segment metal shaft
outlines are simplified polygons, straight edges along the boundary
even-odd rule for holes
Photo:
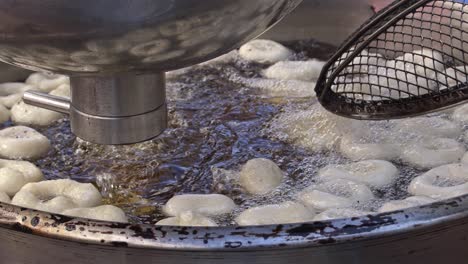
[[[23,94],[23,98],[24,102],[28,104],[47,109],[65,114],[69,114],[70,108],[70,102],[68,99],[52,95],[46,94],[42,92],[34,91],[29,91]]]

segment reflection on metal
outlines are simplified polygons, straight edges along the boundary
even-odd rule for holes
[[[326,43],[337,45],[341,43],[356,30],[358,29],[360,25],[374,14],[368,0],[304,0],[301,4],[299,8],[296,9],[275,27],[264,34],[261,38],[274,39],[280,41],[286,41],[308,39],[314,39]]]
[[[345,260],[351,263],[454,263],[467,257],[466,242],[468,231],[468,196],[417,208],[371,216],[357,217],[348,219],[299,224],[250,227],[219,227],[203,228],[137,225],[100,222],[48,214],[7,205],[0,205],[0,238],[0,254],[4,263],[67,263],[71,264],[86,263],[114,264],[147,263],[205,263],[215,260],[226,264],[237,263],[341,263]]]
[[[44,108],[54,111],[66,114],[69,114],[70,108],[70,103],[68,99],[60,97],[37,91],[26,91],[23,96],[23,99],[25,103]]]
[[[11,82],[24,81],[32,72],[28,70],[3,63],[0,62],[0,83],[9,82]]]
[[[115,75],[94,77],[84,76],[70,78],[72,99],[70,113],[70,117],[72,132],[84,140],[102,144],[126,144],[144,141],[156,137],[167,128],[167,118],[165,86],[165,74],[161,72],[150,74],[136,74],[128,73]]]
[[[42,1],[18,0],[18,1],[0,1],[0,11],[9,14],[0,17],[0,60],[17,66],[35,70],[44,70],[71,75],[98,75],[126,72],[150,72],[167,71],[199,63],[225,53],[263,32],[278,21],[302,1],[300,0],[260,0],[256,1],[242,0],[208,0],[204,1],[182,0],[142,0],[130,1],[126,0],[104,1],[85,0],[72,2],[49,0]]]
[[[100,144],[129,144],[151,139],[164,131],[167,120],[164,91],[164,81],[161,76],[167,71],[191,65],[208,60],[225,53],[262,33],[277,22],[299,4],[302,0],[260,0],[256,1],[242,0],[207,0],[202,2],[191,0],[134,0],[96,1],[92,0],[74,1],[62,1],[50,0],[42,1],[20,0],[16,1],[0,1],[0,10],[9,15],[0,16],[0,60],[10,64],[32,70],[49,71],[70,75],[72,90],[70,115],[72,130],[78,137]],[[148,81],[144,76],[158,75],[160,80]],[[159,91],[155,96],[151,93],[131,99],[135,95],[142,95],[149,90]],[[112,112],[106,112],[106,107],[113,108]],[[139,106],[150,109],[132,109]],[[42,105],[53,101],[43,100]],[[154,101],[148,104],[148,98]]]

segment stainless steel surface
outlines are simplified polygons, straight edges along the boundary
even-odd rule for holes
[[[32,72],[28,70],[21,68],[9,65],[10,64],[0,63],[0,82],[7,82],[24,81]]]
[[[157,136],[165,130],[167,126],[167,112],[166,103],[151,111],[131,116],[115,116],[111,117],[91,115],[77,109],[72,105],[70,113],[71,130],[74,134],[83,139],[90,142],[109,145],[122,144],[128,144],[140,142],[148,140]]]
[[[26,91],[23,96],[23,99],[25,103],[44,108],[54,111],[66,114],[70,114],[70,103],[69,99],[63,98],[45,93],[37,91]]]
[[[87,76],[77,77],[72,77],[70,80],[72,89],[71,92],[72,104],[75,109],[90,115],[97,115],[105,117],[128,116],[137,115],[153,111],[166,102],[165,89],[165,73],[159,72],[160,73],[142,74],[129,73],[107,76],[91,77]]]
[[[192,228],[118,224],[76,219],[29,210],[7,205],[0,205],[0,255],[3,263],[27,264],[64,263],[73,264],[188,263],[192,264],[203,263],[250,263],[254,264],[267,263],[319,263],[336,264],[341,263],[378,264],[395,263],[404,264],[425,263],[429,264],[450,263],[463,263],[468,257],[466,246],[468,235],[468,197],[464,196],[446,201],[417,208],[374,216],[303,224],[249,227]],[[320,2],[327,7],[342,8],[340,12],[331,12],[327,21],[340,20],[333,25],[337,27],[346,23],[348,16],[334,17],[333,14],[340,14],[360,12],[368,6],[354,5],[332,5],[343,0],[330,0]],[[318,1],[306,0],[301,8],[310,12],[300,12],[305,23],[315,16],[326,16],[328,10],[311,8]],[[308,24],[312,32],[322,32],[323,23]],[[295,26],[279,27],[288,30],[282,34],[288,34],[293,38]],[[331,28],[329,33],[340,32],[341,28]],[[277,31],[277,36],[281,36],[281,31]],[[345,39],[344,35],[335,37]],[[319,33],[319,39],[324,40]]]
[[[236,48],[244,42],[257,36],[273,25],[298,5],[302,0],[207,0],[203,1],[185,0],[97,0],[68,1],[46,0],[40,1],[19,0],[15,1],[0,1],[0,12],[5,15],[0,16],[0,60],[21,67],[34,70],[46,70],[71,75],[90,75],[129,72],[160,72],[184,67],[208,60]]]
[[[269,31],[262,35],[262,38],[278,40],[279,41],[286,41],[308,39],[314,39],[328,44],[339,45],[370,17],[374,14],[370,4],[371,0],[331,0],[327,1],[321,0],[304,0],[302,4],[289,15]]]
[[[0,12],[9,14],[0,17],[0,60],[26,69],[53,71],[71,76],[72,96],[71,101],[72,109],[71,120],[73,132],[83,139],[102,144],[128,144],[143,141],[157,136],[164,130],[167,117],[161,118],[166,108],[158,108],[166,101],[162,91],[164,83],[163,72],[191,65],[214,58],[231,50],[268,29],[299,4],[302,0],[261,0],[257,1],[239,0],[208,0],[203,2],[190,0],[135,0],[95,1],[87,0],[75,2],[50,0],[43,1],[20,0],[16,1],[0,1]],[[148,89],[155,85],[161,89]],[[160,73],[154,76],[148,73]]]
[[[201,228],[137,225],[98,222],[47,214],[6,205],[0,206],[0,223],[3,227],[0,231],[0,254],[4,263],[67,263],[72,264],[93,263],[108,264],[153,263],[189,263],[193,264],[218,263],[236,264],[245,263],[332,263],[377,263],[381,264],[392,263],[410,264],[419,263],[462,263],[468,256],[466,249],[466,240],[468,236],[468,196],[427,206],[374,216],[301,224],[249,227],[221,227]]]
[[[163,72],[148,74],[139,74],[129,73],[105,76],[89,76],[71,77],[71,110],[70,117],[72,132],[86,141],[103,144],[129,144],[144,141],[155,137],[164,131],[167,126],[167,112],[165,104],[166,99],[165,90],[165,76]]]

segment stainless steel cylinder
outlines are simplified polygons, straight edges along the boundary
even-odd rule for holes
[[[112,117],[119,116],[131,116],[151,112],[163,105],[165,101],[165,73],[144,74],[127,73],[107,76],[94,76],[72,77],[70,78],[72,93],[72,107],[79,111],[92,115]]]
[[[84,140],[100,144],[129,144],[144,141],[155,137],[164,131],[167,125],[167,113],[165,87],[165,74],[160,72],[152,74],[134,74],[130,73],[117,75],[76,77],[71,77],[71,100],[35,91],[29,91],[24,94],[23,98],[26,103],[58,112],[69,114],[72,132]]]
[[[128,73],[108,76],[71,77],[71,94],[70,117],[72,132],[84,140],[101,144],[128,144],[147,140],[157,136],[166,129],[167,117],[165,87],[165,73],[143,74]]]
[[[326,1],[322,0],[304,0],[300,7],[291,12],[291,14],[281,21],[273,28],[264,34],[261,38],[272,39],[279,41],[293,41],[311,39],[330,44],[339,45],[352,33],[370,17],[374,14],[370,4],[371,0],[330,0]]]

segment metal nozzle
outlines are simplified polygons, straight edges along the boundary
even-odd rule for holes
[[[71,123],[72,132],[84,140],[101,144],[129,144],[144,141],[155,137],[164,131],[167,125],[167,112],[165,100],[165,78],[164,73],[138,75],[134,74],[121,74],[117,76],[71,77],[71,100],[34,91],[29,91],[25,93],[23,98],[26,103],[59,112],[69,114]]]

